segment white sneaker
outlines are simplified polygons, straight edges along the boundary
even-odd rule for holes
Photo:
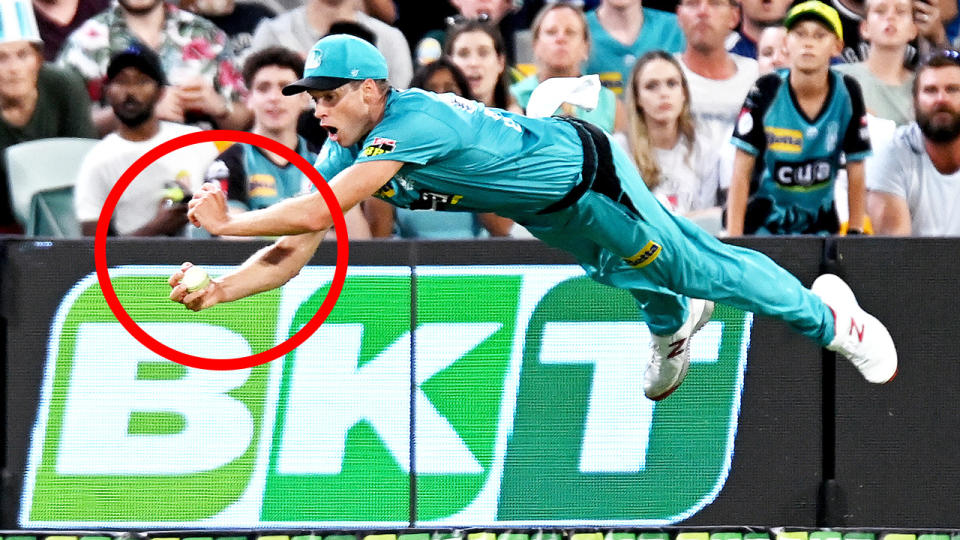
[[[652,347],[652,358],[645,371],[644,384],[644,392],[647,398],[657,401],[667,398],[682,383],[687,373],[690,360],[689,346],[690,338],[710,320],[714,309],[714,302],[698,299],[689,299],[688,316],[682,327],[674,334],[667,336],[651,335]]]
[[[867,381],[880,384],[889,382],[897,375],[898,363],[895,345],[888,331],[882,323],[859,306],[852,291],[846,283],[836,275],[824,274],[816,279],[811,288],[812,292],[821,298],[833,312],[835,321],[835,338],[826,348],[839,353],[846,357],[861,373]]]

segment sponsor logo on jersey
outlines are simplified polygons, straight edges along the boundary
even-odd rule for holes
[[[764,129],[766,136],[768,148],[773,151],[788,153],[801,153],[803,145],[803,134],[800,130],[773,127],[769,126]]]
[[[773,172],[773,178],[781,188],[797,190],[819,189],[828,185],[834,178],[833,169],[829,161],[819,159],[800,162],[775,162]]]
[[[249,183],[249,195],[252,197],[276,197],[278,194],[276,183],[276,179],[272,175],[266,174],[254,174],[250,176]]]
[[[444,194],[434,192],[424,191],[420,193],[420,199],[408,205],[410,209],[420,209],[443,210],[459,203],[463,196],[461,195]]]
[[[748,108],[742,108],[737,125],[737,130],[740,135],[747,135],[753,128],[754,124],[752,116]]]
[[[361,153],[364,156],[368,157],[380,155],[394,151],[396,144],[395,140],[379,137],[375,137],[371,144],[365,147]]]
[[[660,245],[652,241],[649,241],[638,253],[631,257],[623,259],[627,264],[635,268],[641,268],[646,266],[653,262],[660,254],[662,250]]]

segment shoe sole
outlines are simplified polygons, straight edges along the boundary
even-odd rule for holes
[[[684,381],[688,371],[690,362],[688,361],[684,367],[676,383],[670,388],[660,395],[652,397],[645,396],[652,401],[660,401],[670,396]],[[716,304],[710,301],[706,301],[706,307],[695,327],[688,340],[692,339],[695,334],[710,320]]]

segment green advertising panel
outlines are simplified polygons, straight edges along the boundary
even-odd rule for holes
[[[752,316],[723,306],[692,342],[692,364],[687,381],[671,398],[656,404],[642,397],[642,374],[649,352],[649,333],[632,299],[622,292],[595,284],[574,266],[352,267],[337,305],[321,328],[288,356],[248,370],[210,371],[188,368],[160,358],[128,335],[106,306],[94,275],[82,279],[64,298],[52,323],[38,419],[32,438],[19,522],[22,527],[163,527],[360,526],[648,524],[671,523],[693,514],[717,496],[729,472]],[[310,266],[280,289],[195,314],[166,299],[170,266],[129,266],[111,269],[111,279],[123,306],[147,333],[170,347],[198,356],[232,358],[265,350],[294,334],[320,308],[334,269]]]

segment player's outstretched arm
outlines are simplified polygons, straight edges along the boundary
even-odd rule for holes
[[[186,271],[193,264],[185,262],[179,271],[173,274],[169,279],[169,284],[172,288],[170,299],[184,304],[187,308],[196,311],[208,308],[220,303],[229,302],[281,286],[297,275],[312,257],[324,236],[324,231],[291,236],[284,236],[271,245],[258,251],[233,272],[219,278],[211,280],[209,285],[194,292],[188,292],[187,288],[181,281]]]
[[[320,192],[287,199],[264,209],[237,214],[229,214],[225,195],[216,184],[204,184],[189,204],[188,218],[195,226],[204,227],[212,234],[223,236],[272,236],[295,235],[326,230],[333,226],[332,215]],[[396,161],[374,161],[351,165],[330,181],[330,186],[340,205],[342,212],[346,212],[373,194],[393,177],[403,164]]]

